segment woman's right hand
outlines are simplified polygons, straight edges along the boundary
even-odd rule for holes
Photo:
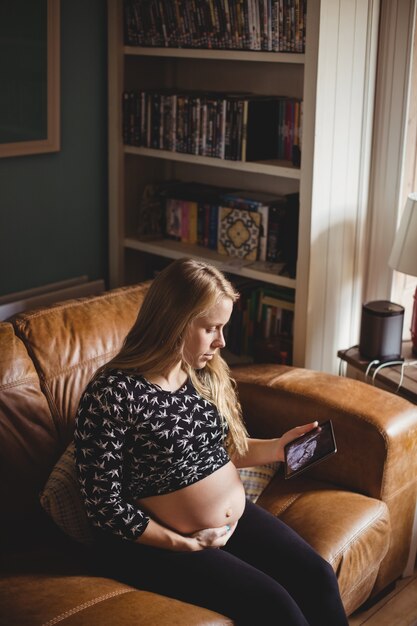
[[[146,529],[139,537],[136,541],[139,543],[150,546],[175,551],[197,551],[209,548],[220,548],[224,546],[235,530],[237,523],[214,528],[203,529],[188,535],[181,534],[174,530],[162,525],[154,520],[150,519]]]
[[[190,535],[190,538],[194,540],[194,551],[210,548],[220,548],[224,546],[230,538],[236,528],[237,522],[232,525],[227,525],[215,528],[202,529]]]

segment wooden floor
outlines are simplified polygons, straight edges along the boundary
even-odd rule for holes
[[[349,626],[417,626],[417,566],[413,576],[402,579],[397,583],[395,589],[378,603],[367,610],[357,612],[349,618]]]

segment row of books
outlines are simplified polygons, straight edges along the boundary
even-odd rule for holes
[[[235,304],[225,337],[228,350],[239,356],[256,356],[256,360],[262,360],[266,358],[259,352],[259,346],[267,346],[268,343],[278,345],[282,348],[274,357],[275,362],[291,362],[294,315],[294,291],[262,284],[258,286],[251,281],[236,281],[236,287],[240,294],[240,298]]]
[[[297,253],[299,202],[299,194],[276,195],[263,192],[253,192],[246,190],[233,190],[193,183],[171,183],[164,194],[165,212],[165,237],[190,244],[197,244],[233,258],[248,261],[258,261],[281,265],[281,272],[295,278]]]
[[[285,97],[235,93],[178,91],[163,89],[150,91],[124,91],[122,104],[123,118],[122,129],[124,144],[218,158],[229,160],[252,161],[279,159],[290,161],[296,166],[300,166],[302,132],[303,104],[300,99]]]
[[[124,0],[124,35],[126,45],[165,47],[182,47],[216,49],[231,49],[303,53],[305,48],[305,32],[307,0]]]

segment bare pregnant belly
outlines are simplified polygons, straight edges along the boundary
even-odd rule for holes
[[[138,505],[148,513],[155,520],[183,534],[190,534],[202,529],[218,527],[237,522],[245,509],[245,492],[238,473],[233,463],[229,462],[209,476],[185,488],[168,494],[148,497],[137,500]]]

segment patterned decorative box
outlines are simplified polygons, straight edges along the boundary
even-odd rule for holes
[[[252,211],[223,207],[219,207],[218,251],[219,252],[230,256],[243,258],[249,261],[257,261],[258,253],[261,219],[261,214],[256,212]]]

